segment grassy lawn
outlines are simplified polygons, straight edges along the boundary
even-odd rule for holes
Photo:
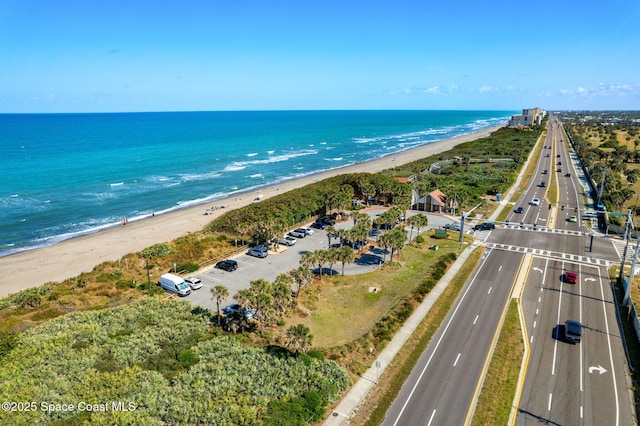
[[[414,290],[429,273],[434,262],[446,253],[460,253],[457,239],[451,238],[439,240],[430,238],[418,247],[408,246],[403,249],[401,263],[387,264],[380,270],[360,275],[324,277],[322,281],[305,290],[301,296],[300,303],[310,311],[310,315],[296,315],[289,320],[288,324],[304,324],[310,328],[314,338],[314,347],[326,348],[353,342],[370,331],[375,323],[390,311],[391,307]],[[438,244],[438,251],[427,249],[431,244]],[[378,288],[374,294],[369,288]]]

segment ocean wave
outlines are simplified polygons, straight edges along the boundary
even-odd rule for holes
[[[252,157],[258,155],[258,153],[249,153],[245,155],[248,157]]]
[[[262,178],[264,177],[263,174],[259,173],[251,175],[248,177],[253,178]]]
[[[268,154],[270,155],[274,153],[276,151],[272,150],[268,150],[267,153]]]
[[[222,176],[221,175],[221,173],[217,171],[211,171],[211,172],[199,174],[194,173],[192,174],[186,174],[180,175],[181,180],[184,182],[197,181],[208,180]]]
[[[116,187],[124,185],[124,182],[119,182],[117,183],[110,183],[109,186],[112,187]]]
[[[303,151],[294,152],[286,154],[274,155],[270,156],[266,159],[245,161],[235,162],[225,168],[225,170],[228,168],[237,168],[241,167],[244,168],[249,165],[268,164],[286,161],[298,157],[317,154],[319,152],[316,150],[301,150]],[[234,170],[240,170],[239,168]]]
[[[343,160],[343,157],[337,157],[335,158],[324,158],[324,160],[329,161],[339,161]]]
[[[233,165],[229,165],[224,168],[224,171],[237,171],[242,170],[246,168],[246,165],[242,165],[232,164]]]

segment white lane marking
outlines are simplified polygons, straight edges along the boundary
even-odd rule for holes
[[[427,370],[441,343],[444,338],[449,327],[453,321],[460,307],[471,289],[476,282],[477,277],[484,266],[488,257],[488,256],[492,251],[490,248],[486,253],[481,263],[480,267],[476,269],[476,273],[473,277],[452,313],[433,349],[433,351],[429,357],[409,394],[406,399],[396,419],[393,424],[394,426],[398,424],[403,413],[410,401],[419,384]]]
[[[548,405],[548,411],[551,411],[552,395],[552,393],[549,394]]]
[[[580,418],[582,419],[584,417],[583,412],[583,407],[581,404],[580,409]]]
[[[620,414],[619,399],[616,379],[614,361],[612,352],[611,339],[611,334],[609,330],[609,326],[606,311],[606,304],[604,290],[603,288],[602,275],[599,274],[600,287],[601,293],[601,301],[605,323],[605,327],[607,339],[610,361],[611,370],[611,374],[613,382],[614,393],[614,397],[616,408],[616,417],[615,426],[619,425],[620,418]]]
[[[558,309],[556,325],[556,338],[554,344],[554,348],[552,364],[552,375],[555,375],[555,367],[557,355],[557,351],[559,336],[557,335],[559,327],[562,302],[563,284],[563,280],[560,280],[560,290],[558,293]],[[565,267],[564,260],[561,265],[561,270],[564,271]]]
[[[533,327],[534,329],[536,327],[537,321],[534,320]]]
[[[502,269],[502,266],[501,264],[498,270],[499,273]]]
[[[461,354],[460,352],[457,356],[453,365],[454,367],[456,366],[459,359],[461,355]]]
[[[488,291],[488,294],[490,294],[492,290],[492,287],[490,287]]]
[[[536,308],[536,317],[539,313],[539,308]]]
[[[430,426],[432,422],[436,412],[436,410],[434,409],[431,416],[430,417],[430,418],[427,425]]]
[[[476,324],[478,319],[479,319],[479,315],[476,315],[475,320],[474,318],[473,325],[474,325]]]
[[[534,342],[533,341],[533,335],[531,335],[530,339],[530,343]]]

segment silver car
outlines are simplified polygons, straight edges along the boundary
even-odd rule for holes
[[[258,246],[251,248],[247,253],[248,255],[260,258],[266,258],[268,255],[268,251],[265,247]]]
[[[287,246],[291,246],[295,244],[296,244],[297,240],[294,238],[289,236],[285,236],[277,239],[278,244],[286,245]]]
[[[194,290],[200,289],[203,285],[201,280],[199,278],[193,277],[188,277],[183,281],[188,284],[191,289]]]

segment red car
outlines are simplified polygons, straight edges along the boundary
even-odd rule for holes
[[[565,274],[565,282],[567,283],[574,284],[576,283],[578,278],[578,274],[576,272],[568,271]]]

